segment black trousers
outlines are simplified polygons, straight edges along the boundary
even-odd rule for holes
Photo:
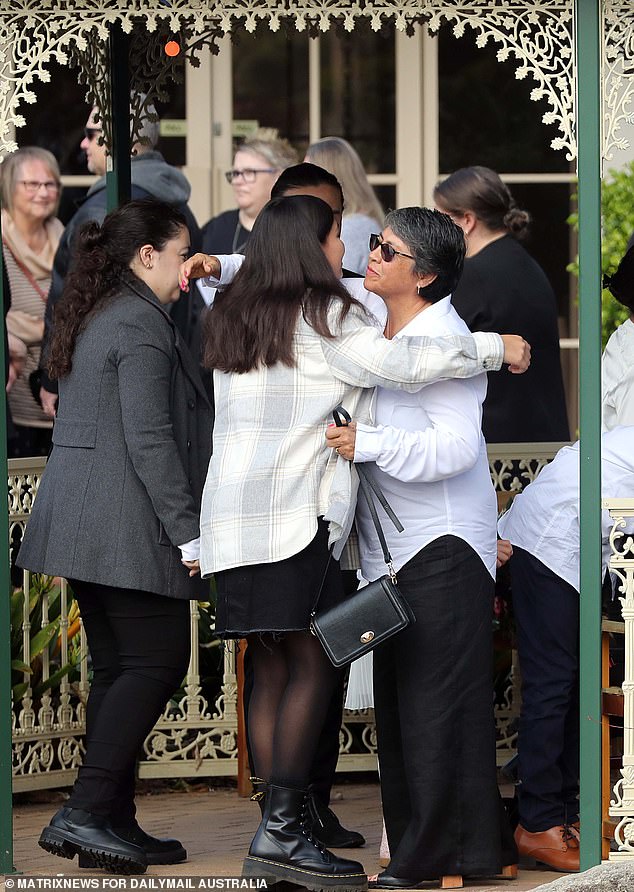
[[[494,582],[479,557],[464,540],[447,534],[427,545],[398,572],[398,584],[417,618],[415,623],[374,651],[375,710],[383,808],[391,856],[389,874],[418,881],[449,875],[495,875],[504,863],[513,863],[517,858],[496,783],[495,733],[493,707],[493,651],[492,628]],[[502,852],[504,830],[509,850]]]
[[[515,546],[513,556],[510,562],[513,606],[517,630],[517,642],[522,684],[522,702],[520,718],[518,749],[519,775],[518,800],[519,822],[531,833],[578,820],[579,762],[579,595],[575,588],[558,576],[527,551]]]
[[[135,816],[134,793],[136,758],[146,737],[160,716],[167,702],[185,676],[190,655],[189,602],[165,597],[151,593],[70,580],[79,607],[88,641],[93,671],[86,718],[86,753],[67,805],[109,817],[116,826],[133,822]]]

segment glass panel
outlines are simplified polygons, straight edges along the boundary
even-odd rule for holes
[[[260,126],[277,128],[281,137],[287,138],[302,154],[308,144],[309,124],[308,81],[308,38],[306,34],[293,33],[289,38],[283,32],[273,33],[266,22],[260,22],[254,34],[240,33],[239,41],[233,48],[234,120],[256,120]]]
[[[385,213],[396,208],[396,186],[392,185],[375,185],[373,188],[382,206]]]
[[[515,77],[515,65],[513,60],[501,63],[496,60],[497,46],[492,40],[484,49],[477,48],[469,31],[461,40],[454,37],[449,26],[444,26],[439,33],[440,171],[448,174],[460,167],[481,164],[502,172],[560,172],[569,170],[564,151],[553,151],[549,142],[559,134],[556,125],[544,125],[540,118],[549,107],[544,101],[534,102],[529,99],[535,84],[531,78],[519,81]]]
[[[85,101],[86,87],[79,84],[76,70],[51,61],[48,66],[51,76],[49,84],[35,79],[30,87],[36,95],[36,102],[32,104],[23,103],[19,109],[26,121],[26,125],[16,129],[16,141],[20,147],[32,145],[43,147],[52,152],[58,161],[62,175],[88,175],[84,153],[79,147],[84,135],[83,130],[91,108]],[[58,216],[65,225],[77,209],[77,203],[85,196],[87,189],[83,187],[65,187],[62,191]]]
[[[186,105],[185,83],[168,83],[167,88],[169,99],[166,103],[157,103],[157,110],[161,120],[166,119],[184,120],[186,116]],[[162,154],[169,164],[179,167],[186,165],[186,138],[179,136],[161,136],[156,147]],[[195,139],[195,123],[191,123],[193,133],[189,135]]]
[[[386,28],[386,34],[372,32],[368,19],[358,19],[353,33],[338,33],[333,29],[320,37],[322,136],[341,136],[351,143],[359,154],[368,173],[394,172],[396,163],[395,136],[395,40],[393,27]]]

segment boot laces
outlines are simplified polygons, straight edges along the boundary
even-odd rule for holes
[[[300,814],[300,827],[302,833],[311,844],[315,846],[321,854],[325,854],[327,850],[320,842],[313,837],[308,821],[312,815],[308,798],[304,799],[304,800]]]

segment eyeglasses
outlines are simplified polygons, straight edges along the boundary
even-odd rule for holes
[[[278,169],[271,168],[263,169],[250,169],[248,168],[240,170],[236,169],[230,170],[225,173],[225,177],[228,183],[232,184],[236,180],[241,177],[245,183],[249,184],[254,183],[258,174],[265,173],[275,173]]]
[[[376,234],[371,234],[369,238],[369,248],[371,252],[380,246],[382,259],[386,262],[391,262],[396,255],[402,256],[411,259],[415,259],[412,255],[406,254],[395,249],[389,244],[383,241],[380,235]]]
[[[58,192],[60,188],[60,184],[57,182],[52,180],[46,181],[20,180],[19,182],[23,185],[27,194],[34,195],[43,187],[46,191]]]
[[[87,140],[91,142],[103,132],[101,128],[84,127],[84,135]]]

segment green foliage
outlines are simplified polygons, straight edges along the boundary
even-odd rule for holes
[[[626,251],[628,241],[634,232],[634,161],[620,170],[611,170],[602,185],[602,273],[613,273]],[[614,299],[608,289],[602,291],[602,333],[604,345],[615,329],[629,317],[629,311]],[[578,228],[578,214],[572,214],[568,222]],[[568,268],[578,276],[578,262],[576,261]]]
[[[30,685],[34,699],[40,698],[45,691],[58,685],[64,676],[75,673],[81,656],[78,641],[69,641],[69,662],[62,666],[59,659],[60,653],[61,601],[59,586],[55,585],[52,577],[32,573],[28,600],[29,644],[28,654],[29,663],[25,662],[24,637],[25,594],[22,589],[17,589],[11,593],[10,611],[11,621],[11,654],[12,688],[14,702],[18,701]],[[49,658],[49,678],[43,679],[43,657],[46,652]],[[43,597],[48,595],[48,621],[43,625]]]

